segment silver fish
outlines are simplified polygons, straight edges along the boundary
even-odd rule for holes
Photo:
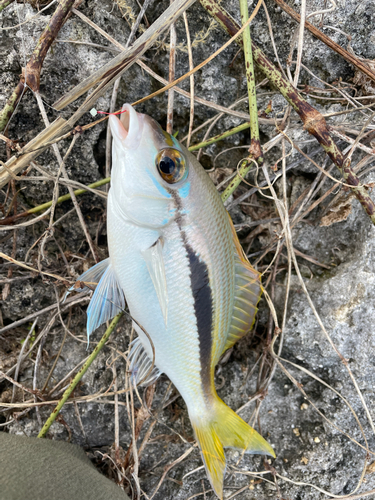
[[[261,292],[260,278],[245,257],[228,214],[214,185],[195,157],[173,137],[166,133],[151,117],[137,112],[127,103],[120,120],[112,115],[109,119],[113,140],[113,160],[111,186],[108,196],[107,223],[109,258],[93,267],[79,278],[79,282],[98,283],[88,308],[87,335],[124,308],[126,300],[138,337],[131,346],[130,369],[135,383],[151,384],[163,372],[170,378],[184,399],[209,479],[217,495],[222,498],[226,462],[223,447],[234,447],[249,453],[275,455],[271,446],[218,397],[214,384],[214,368],[222,354],[252,328]],[[147,336],[138,324],[142,326],[151,338],[155,354],[153,367],[153,350]]]

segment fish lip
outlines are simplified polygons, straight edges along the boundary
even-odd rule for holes
[[[128,103],[123,105],[121,110],[122,112],[120,120],[115,115],[110,115],[109,122],[112,134],[115,142],[120,142],[121,146],[129,150],[133,150],[137,149],[141,141],[144,122],[144,115],[136,112],[132,106]]]

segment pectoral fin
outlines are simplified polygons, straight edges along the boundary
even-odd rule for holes
[[[154,286],[164,319],[165,325],[167,325],[168,307],[167,280],[166,282],[165,268],[162,251],[163,249],[163,242],[160,237],[153,245],[146,250],[142,252],[143,257],[146,263],[152,282]]]
[[[70,293],[74,291],[79,292],[87,292],[90,290],[94,290],[98,284],[102,276],[110,264],[110,260],[111,259],[107,258],[92,267],[85,272],[81,275],[73,286],[68,289],[65,296],[64,300]]]
[[[106,321],[110,320],[125,307],[125,301],[123,293],[119,285],[114,271],[109,258],[94,266],[80,276],[74,286],[69,289],[68,293],[74,291],[83,292],[95,289],[87,310],[87,335],[89,339],[90,334]]]

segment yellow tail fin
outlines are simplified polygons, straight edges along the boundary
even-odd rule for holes
[[[275,457],[275,454],[272,448],[262,436],[245,422],[221,400],[217,397],[213,410],[207,418],[201,416],[198,418],[191,417],[191,421],[202,455],[203,460],[208,477],[215,492],[221,500],[223,496],[223,481],[225,473],[226,461],[223,448],[228,447],[244,450],[248,453],[257,454],[266,454]]]

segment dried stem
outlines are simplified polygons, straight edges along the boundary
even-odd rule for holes
[[[72,200],[74,206],[83,231],[85,235],[86,239],[95,262],[99,262],[99,258],[90,234],[88,230],[81,210],[78,204],[73,188],[68,184],[67,187]],[[53,149],[63,176],[67,181],[69,178],[65,165],[66,160],[70,153],[79,135],[77,134],[73,136],[71,144],[66,153],[63,160],[59,151],[57,143],[53,145]],[[50,125],[44,106],[43,102],[38,91],[35,94],[46,128]],[[52,222],[52,215],[51,217],[51,224]],[[52,212],[55,210],[52,208]],[[54,207],[54,204],[51,205]]]
[[[148,6],[153,3],[154,0],[145,0],[143,4],[142,8],[131,30],[129,37],[125,46],[123,50],[127,49],[131,43]],[[106,177],[110,177],[111,152],[112,136],[110,127],[107,124],[106,147]],[[117,98],[121,77],[119,77],[115,82],[111,98],[110,107],[109,112],[113,113],[115,109]],[[79,11],[74,8],[72,11],[73,12],[82,18]],[[85,15],[83,19],[84,21],[87,19]]]
[[[173,82],[175,78],[176,51],[176,41],[177,41],[175,25],[173,23],[170,28],[170,44],[169,67],[169,82]],[[173,119],[174,97],[174,89],[172,88],[168,90],[167,118],[166,130],[169,134],[173,134]],[[171,5],[174,0],[170,0]]]
[[[187,140],[186,147],[189,148],[190,144],[192,131],[193,127],[194,117],[194,92],[195,94],[194,85],[194,75],[190,75],[190,110],[189,127]],[[184,12],[183,15],[187,39],[187,43],[189,60],[189,70],[191,71],[194,67],[192,52],[191,40],[188,22],[186,12]]]
[[[20,81],[7,102],[0,115],[0,131],[2,131],[7,127],[8,123],[24,93],[27,85],[33,92],[38,92],[40,85],[40,75],[43,63],[47,53],[70,12],[75,0],[61,0],[55,12],[48,23],[39,40],[27,65],[23,69]]]
[[[96,101],[116,79],[136,62],[141,56],[155,41],[195,0],[175,0],[171,6],[163,12],[161,16],[157,19],[143,35],[139,37],[133,45],[121,53],[90,76],[56,102],[54,106],[58,111],[62,109],[92,88],[95,84],[99,84],[98,86],[78,109],[70,119],[71,124],[75,123],[78,119],[92,107]]]

